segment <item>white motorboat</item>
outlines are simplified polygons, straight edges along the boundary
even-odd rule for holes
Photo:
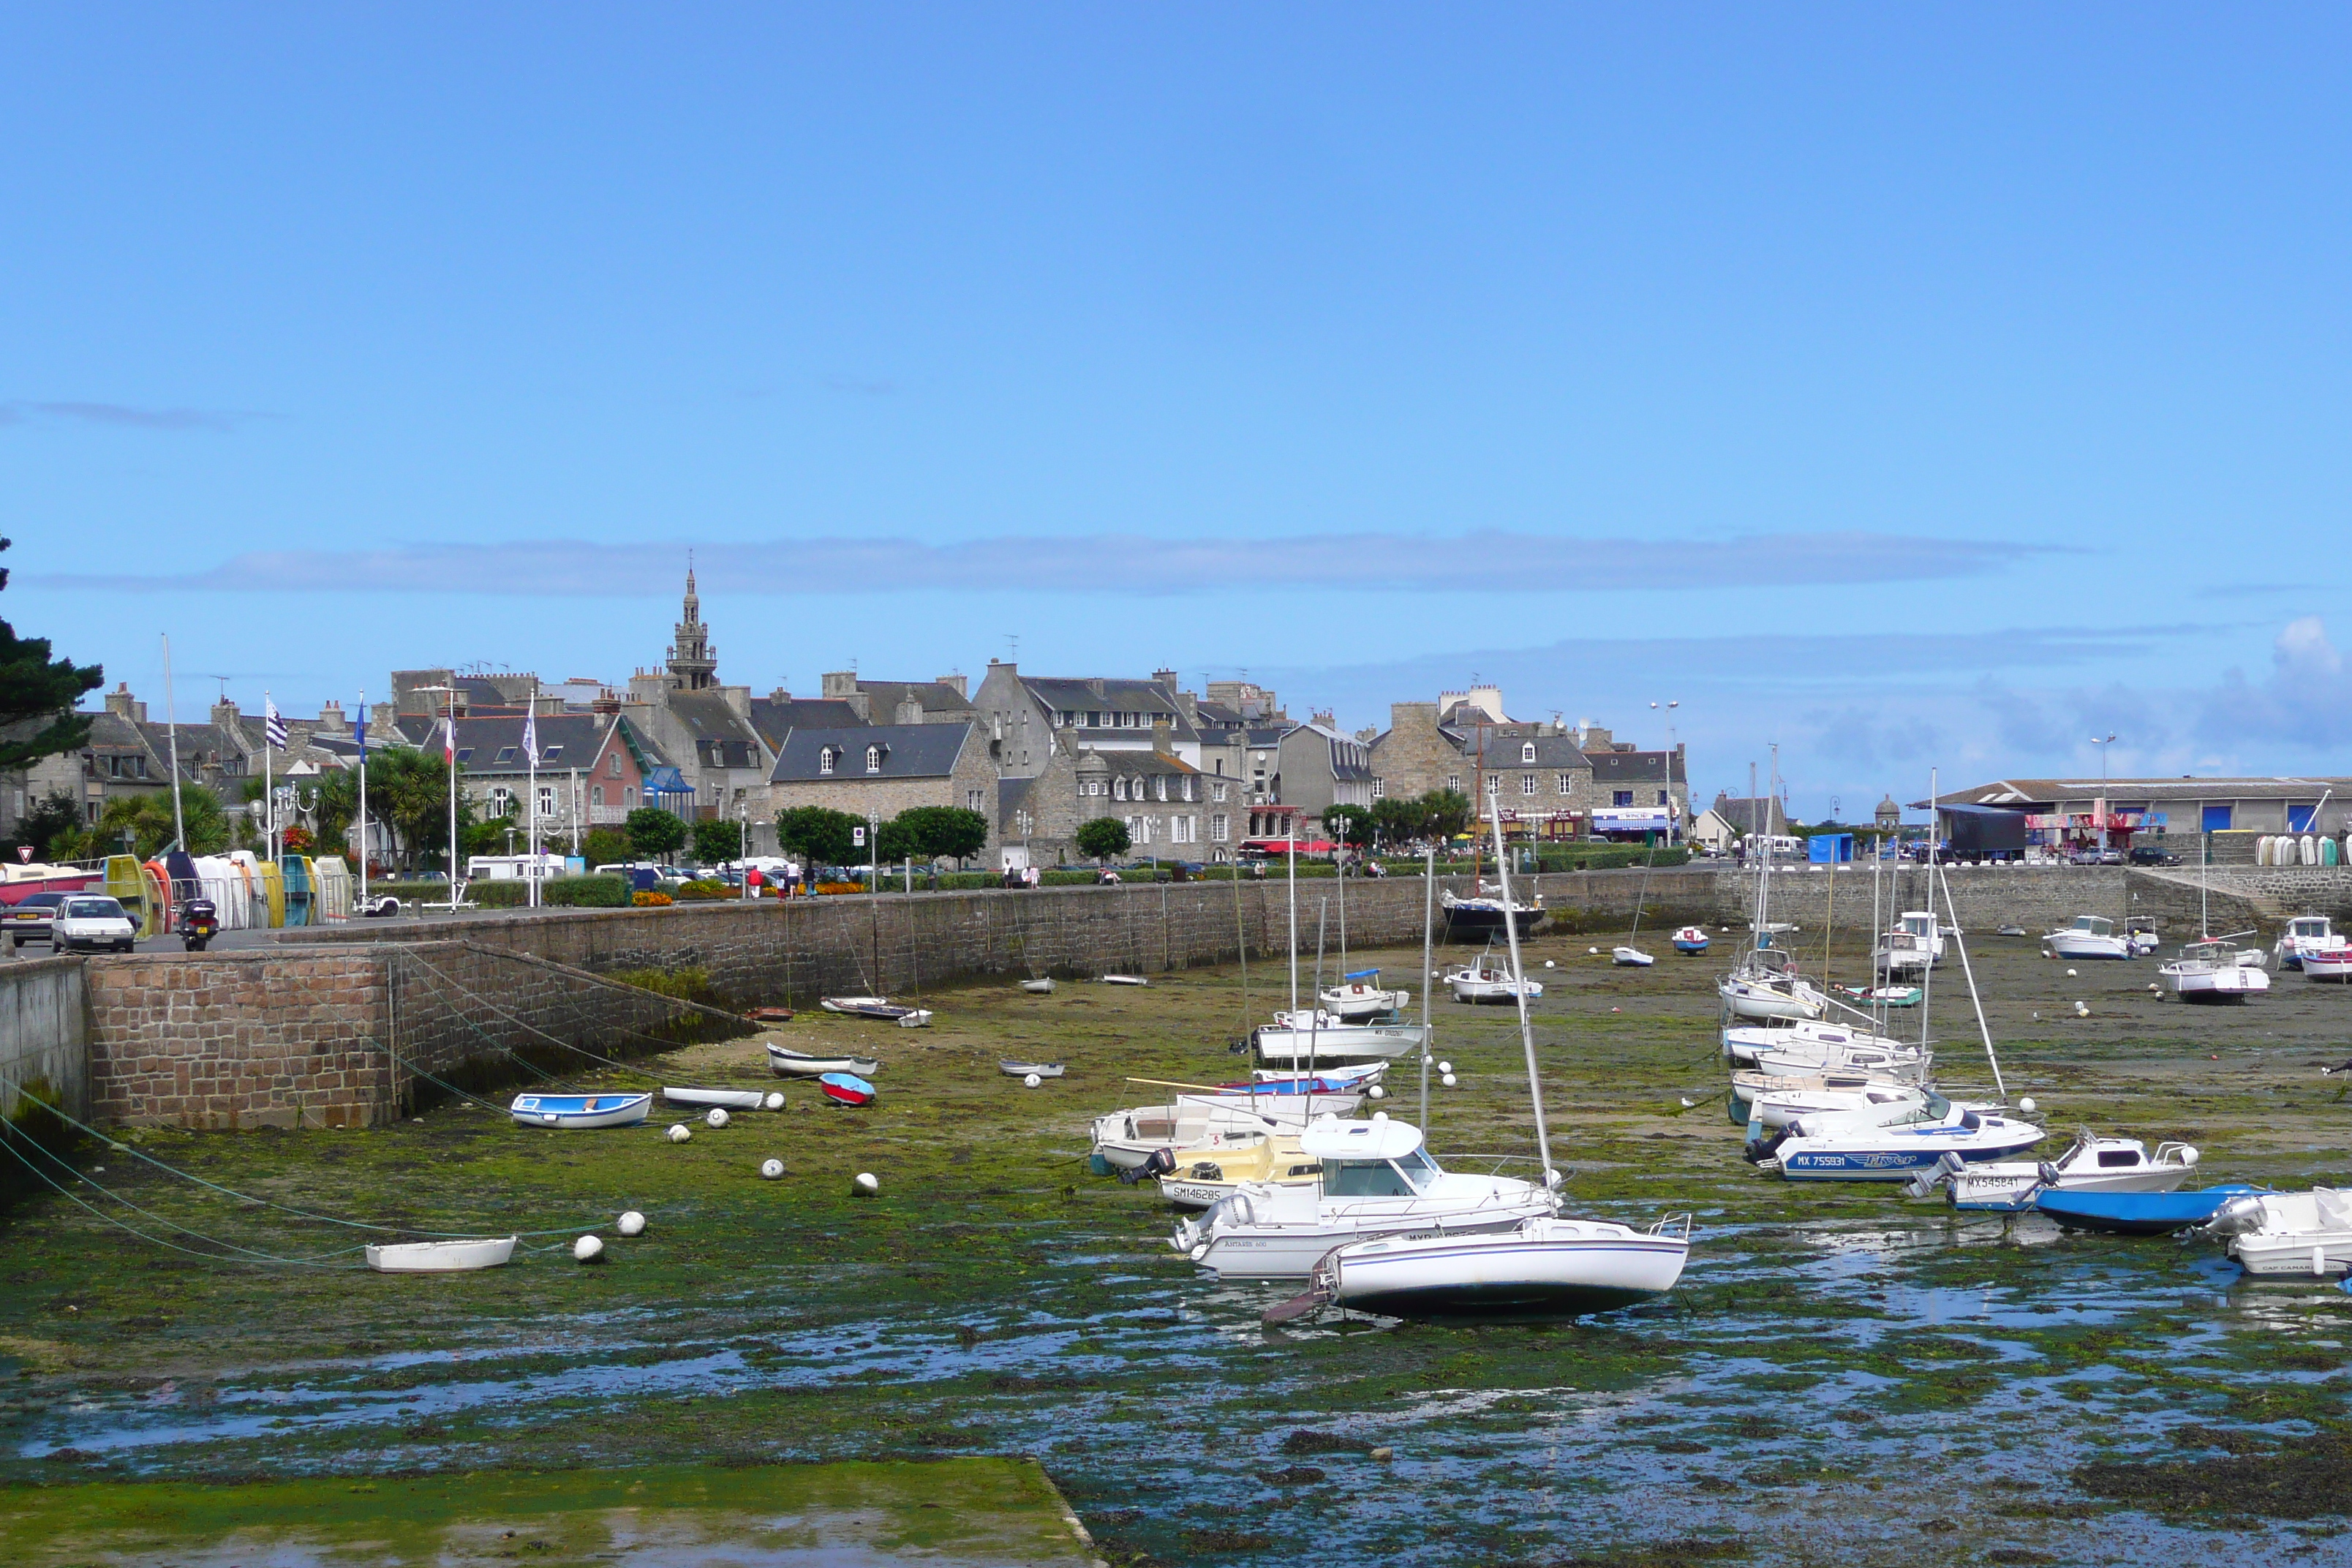
[[[1946,1153],[1955,1154],[1965,1163],[1998,1160],[2021,1152],[2047,1136],[2041,1126],[1995,1111],[1979,1111],[1930,1093],[1913,1117],[1884,1123],[1842,1113],[1801,1118],[1774,1138],[1750,1142],[1748,1155],[1762,1170],[1776,1171],[1788,1180],[1899,1181],[1939,1166]]]
[[[2046,933],[2040,942],[2045,958],[2079,960],[2126,960],[2134,955],[2128,934],[2116,932],[2114,921],[2102,916],[2080,915],[2069,926]]]
[[[1612,949],[1612,962],[1615,965],[1630,967],[1649,967],[1654,964],[1654,957],[1649,953],[1631,945],[1619,945]]]
[[[1752,1137],[1780,1130],[1807,1116],[1869,1112],[1883,1110],[1889,1118],[1907,1114],[1924,1103],[1927,1091],[1916,1084],[1906,1084],[1884,1074],[1842,1071],[1791,1076],[1744,1070],[1732,1076],[1731,1100],[1735,1119],[1747,1123]]]
[[[1339,984],[1323,989],[1318,995],[1325,1011],[1344,1022],[1360,1022],[1393,1013],[1401,1013],[1412,1001],[1409,988],[1383,988],[1377,984],[1380,970],[1370,969],[1344,975]]]
[[[1252,1184],[1177,1226],[1170,1246],[1222,1279],[1307,1278],[1326,1254],[1343,1243],[1390,1234],[1451,1234],[1514,1228],[1526,1219],[1551,1216],[1557,1202],[1549,1187],[1509,1177],[1461,1175],[1445,1172],[1423,1151],[1418,1129],[1378,1116],[1370,1121],[1318,1121],[1300,1136],[1301,1153],[1320,1163],[1321,1187]]]
[[[1718,981],[1718,994],[1730,1016],[1755,1020],[1819,1020],[1826,1015],[1829,1004],[1824,994],[1795,973],[1793,958],[1784,951],[1768,946],[1749,949],[1738,968]]]
[[[880,1071],[883,1064],[877,1059],[846,1055],[818,1056],[792,1049],[771,1042],[766,1047],[771,1071],[779,1076],[816,1078],[827,1073],[847,1073],[862,1078],[870,1078]]]
[[[1707,950],[1711,940],[1703,926],[1688,925],[1677,930],[1673,935],[1672,943],[1675,951],[1687,956],[1703,955]]]
[[[676,1086],[665,1086],[662,1091],[665,1102],[673,1105],[704,1108],[720,1108],[731,1110],[757,1110],[764,1109],[781,1109],[783,1103],[782,1092]],[[768,1104],[771,1094],[774,1096],[774,1106]]]
[[[1507,969],[1484,958],[1446,971],[1443,979],[1458,1004],[1515,1003],[1522,989],[1529,1000],[1540,997],[1544,990],[1540,982],[1515,979]]]
[[[1343,1309],[1406,1319],[1476,1318],[1486,1320],[1559,1318],[1609,1310],[1655,1298],[1675,1288],[1688,1260],[1690,1215],[1680,1214],[1644,1230],[1609,1221],[1580,1217],[1532,1217],[1506,1231],[1451,1236],[1398,1236],[1359,1241],[1336,1248],[1315,1272],[1313,1293]]]
[[[2352,983],[2352,944],[2332,948],[2305,948],[2301,954],[2301,967],[2305,979],[2315,982],[2339,984]]]
[[[2208,939],[2184,945],[2178,959],[2160,966],[2158,973],[2176,995],[2185,1003],[2242,1003],[2251,995],[2268,991],[2271,977],[2260,965],[2261,953],[2254,952],[2255,963],[2249,966],[2225,939]],[[2347,969],[2352,971],[2352,953],[2347,953]]]
[[[1171,1102],[1114,1111],[1093,1120],[1091,1153],[1110,1170],[1141,1170],[1155,1152],[1244,1147],[1252,1138],[1300,1131],[1309,1111],[1307,1096],[1227,1097],[1213,1095],[1180,1095]],[[1330,1110],[1333,1097],[1315,1096],[1316,1110]]]
[[[1948,1155],[1937,1173],[1913,1178],[1913,1194],[1923,1196],[1939,1183],[1947,1186],[1949,1204],[1956,1209],[2016,1212],[2032,1208],[2036,1193],[2048,1189],[2113,1192],[2170,1193],[2181,1186],[2199,1163],[2199,1152],[2191,1145],[2168,1140],[2151,1154],[2140,1140],[2101,1136],[2084,1131],[2057,1160],[2042,1162],[1992,1162],[1967,1164]]]
[[[475,1270],[503,1266],[509,1261],[519,1237],[510,1236],[503,1237],[455,1239],[419,1243],[369,1245],[364,1249],[367,1267],[374,1271],[389,1273],[435,1273]]]
[[[2352,1196],[2326,1187],[2300,1193],[2247,1194],[2227,1200],[2204,1228],[2208,1234],[2227,1238],[2228,1251],[2252,1277],[2337,1278],[2352,1271]]]
[[[1503,931],[1507,921],[1521,937],[1530,933],[1544,921],[1545,913],[1540,895],[1530,903],[1513,901],[1481,882],[1478,897],[1462,898],[1448,889],[1442,892],[1440,904],[1448,936],[1490,936]]]
[[[1890,974],[1923,971],[1943,961],[1946,942],[1936,917],[1927,910],[1903,911],[1896,927],[1885,933],[1873,957],[1879,970]]]
[[[1756,1025],[1735,1025],[1725,1027],[1721,1036],[1725,1058],[1737,1066],[1765,1068],[1767,1057],[1780,1064],[1766,1069],[1782,1072],[1811,1072],[1841,1066],[1885,1067],[1907,1065],[1917,1058],[1918,1048],[1902,1041],[1839,1024],[1801,1020],[1773,1026]]]
[[[2333,931],[2331,920],[2325,916],[2306,915],[2291,919],[2275,943],[2274,953],[2281,970],[2303,968],[2305,953],[2313,951],[2330,952],[2352,949],[2352,940]]]
[[[1272,1023],[1253,1030],[1250,1039],[1259,1059],[1265,1064],[1282,1064],[1293,1070],[1309,1064],[1376,1061],[1391,1059],[1424,1048],[1430,1033],[1423,1026],[1405,1023],[1347,1024],[1324,1010],[1277,1011]]]

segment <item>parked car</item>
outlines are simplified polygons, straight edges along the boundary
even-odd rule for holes
[[[5,910],[5,927],[16,948],[20,949],[29,941],[48,939],[51,934],[51,923],[58,906],[69,895],[59,892],[35,892]]]
[[[2085,847],[2072,851],[2068,858],[2072,864],[2088,866],[2126,864],[2122,850],[2112,847],[2103,851],[2095,847]]]
[[[2136,847],[2128,852],[2129,864],[2142,866],[2174,867],[2182,864],[2180,856],[2153,846]]]
[[[66,895],[51,922],[52,952],[109,949],[126,953],[132,950],[138,927],[117,900],[111,897],[86,894]]]

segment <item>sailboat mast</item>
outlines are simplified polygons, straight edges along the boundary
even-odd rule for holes
[[[1526,983],[1516,921],[1497,798],[1492,792],[1487,797],[1494,837],[1496,846],[1504,924],[1508,939],[1513,980],[1544,1185],[1549,1193],[1554,1183],[1554,1174],[1527,995]]]
[[[1286,838],[1287,857],[1289,949],[1288,972],[1289,1010],[1295,1014],[1297,1007],[1297,973],[1298,946],[1296,875],[1296,842],[1295,828]]]
[[[1931,784],[1927,843],[1927,962],[1922,971],[1920,1010],[1920,1037],[1923,1054],[1928,1050],[1928,1036],[1934,968],[1934,943],[1940,934],[1939,920],[1937,911],[1937,842],[1938,776],[1937,769],[1931,768]]]
[[[1433,836],[1425,848],[1425,887],[1423,977],[1422,1040],[1420,1053],[1420,1129],[1427,1137],[1429,1083],[1433,1041],[1431,1032],[1431,993],[1436,981],[1433,964],[1433,915],[1435,901],[1434,875],[1435,841]]]

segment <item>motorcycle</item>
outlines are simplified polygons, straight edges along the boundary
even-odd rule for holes
[[[216,906],[209,900],[194,899],[183,903],[177,925],[177,934],[183,939],[184,951],[202,952],[221,929]]]

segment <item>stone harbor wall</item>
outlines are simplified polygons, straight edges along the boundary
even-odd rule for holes
[[[19,1089],[27,1089],[80,1120],[89,1112],[88,1016],[83,964],[68,958],[18,960],[0,965],[0,1120],[13,1120],[30,1106],[20,1104]]]

